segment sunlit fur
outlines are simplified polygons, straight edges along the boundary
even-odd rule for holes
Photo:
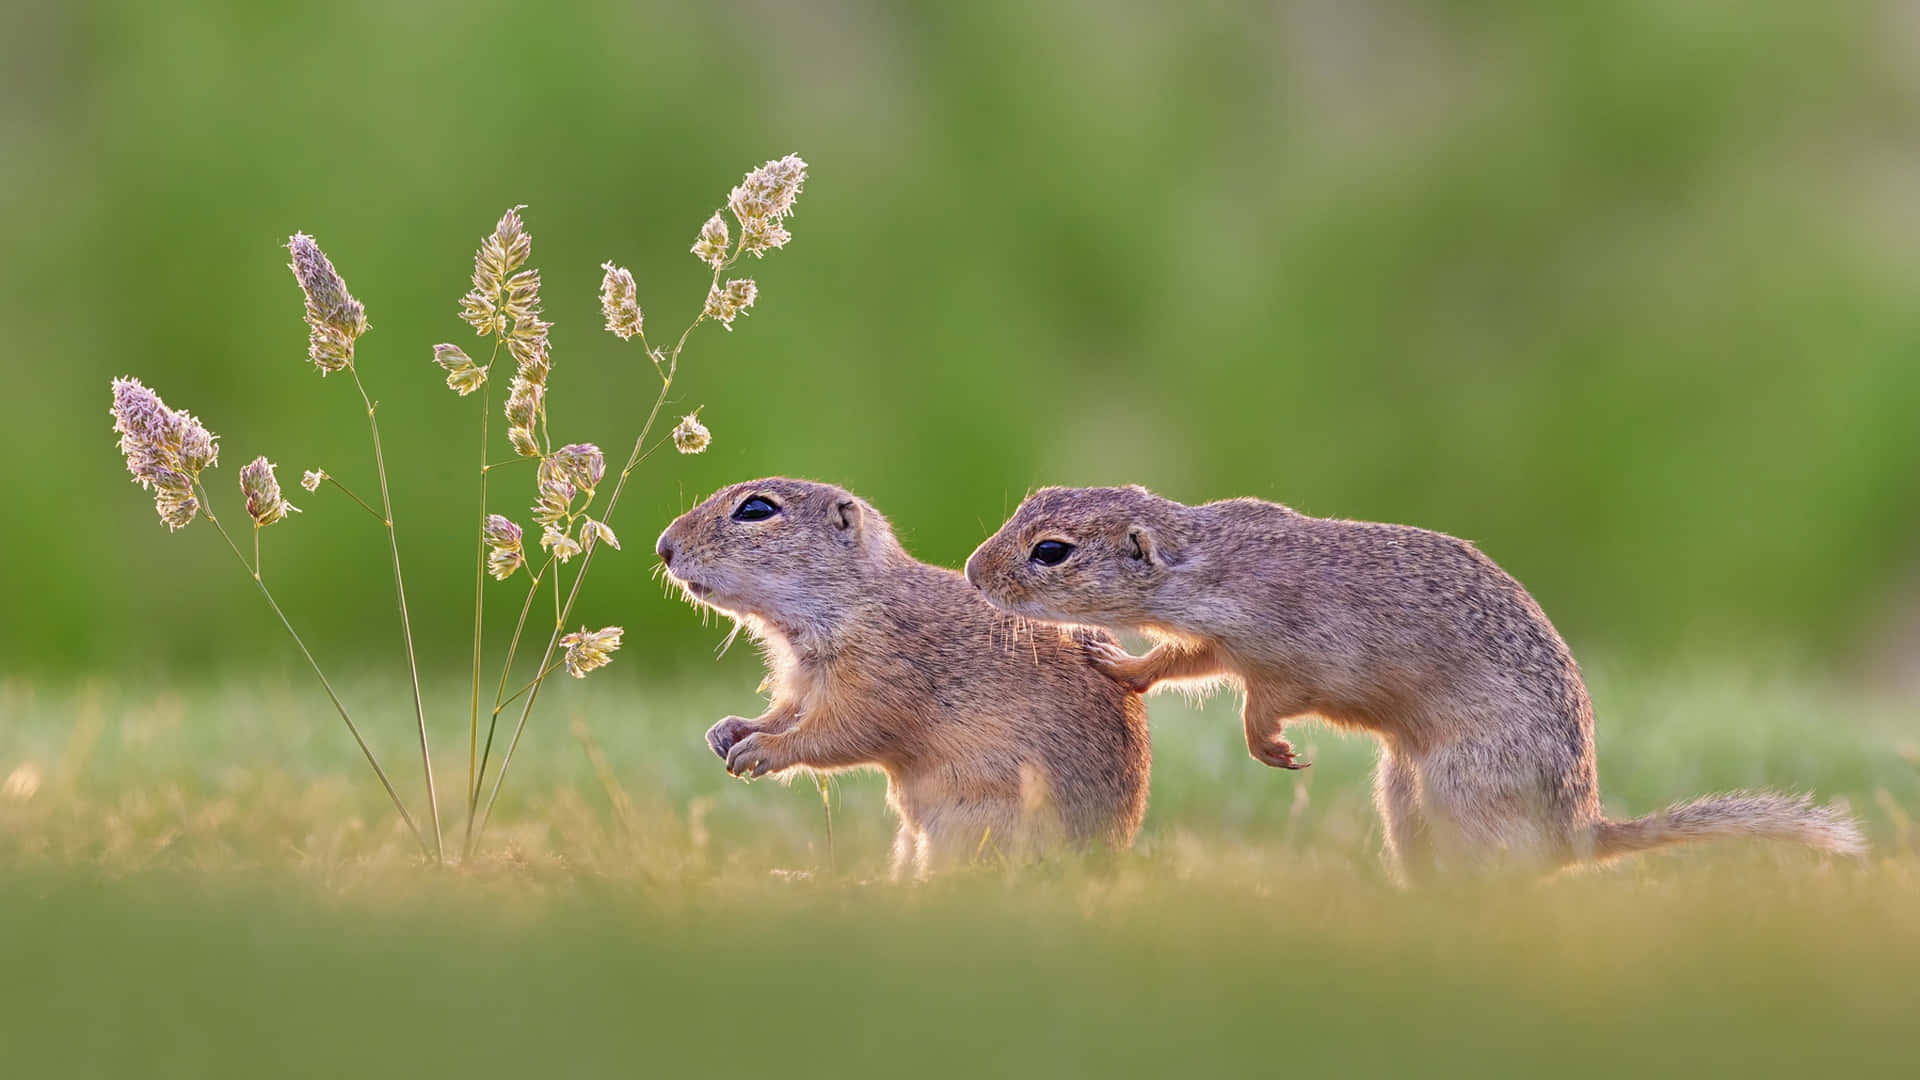
[[[770,672],[771,706],[757,718],[727,717],[709,731],[709,742],[736,775],[873,767],[888,775],[890,803],[902,822],[893,854],[896,876],[988,855],[1017,858],[1060,844],[1130,845],[1144,814],[1151,756],[1141,701],[1095,670],[1088,647],[1114,644],[1104,633],[1031,624],[998,612],[951,570],[918,563],[901,547],[886,519],[864,501],[835,486],[773,477],[728,487],[672,522],[657,544],[669,577],[691,601],[737,620],[761,645]],[[733,521],[734,510],[749,497],[765,498],[780,509],[765,521]]]
[[[1282,733],[1287,722],[1310,715],[1373,734],[1383,743],[1375,790],[1390,857],[1411,877],[1438,867],[1555,866],[1722,834],[1748,834],[1795,840],[1841,854],[1864,850],[1858,827],[1846,814],[1799,796],[1749,792],[1710,796],[1632,821],[1607,821],[1599,810],[1590,698],[1568,648],[1526,590],[1466,540],[1406,526],[1309,517],[1274,503],[1244,498],[1191,507],[1132,487],[1038,490],[968,560],[966,576],[991,602],[1025,616],[1139,631],[1159,641],[1144,658],[1105,650],[1101,663],[1114,679],[1142,691],[1164,682],[1230,678],[1246,691],[1242,721],[1254,759],[1276,767],[1302,768]],[[1063,563],[1047,567],[1031,556],[1035,544],[1049,539],[1075,545]]]

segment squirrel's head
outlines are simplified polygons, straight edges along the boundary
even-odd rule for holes
[[[900,551],[889,524],[870,504],[840,487],[808,481],[774,477],[728,486],[674,520],[661,535],[655,548],[669,577],[691,601],[737,618],[754,619],[791,630],[829,627],[851,597],[857,597],[876,567]]]
[[[974,552],[966,564],[966,578],[994,605],[1033,618],[1131,628],[1155,623],[1154,596],[1183,563],[1182,506],[1137,486],[1118,488],[1045,488],[1029,496],[1005,525]]]

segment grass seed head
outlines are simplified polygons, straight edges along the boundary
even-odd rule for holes
[[[717,319],[730,331],[734,319],[747,312],[757,298],[757,288],[753,279],[734,279],[726,282],[724,286],[712,286],[703,312],[707,317]]]
[[[291,259],[289,265],[305,297],[305,320],[310,330],[309,357],[324,376],[352,365],[354,341],[369,328],[361,303],[350,294],[344,281],[313,238],[303,233],[296,233],[287,241]]]
[[[766,217],[749,219],[742,224],[742,251],[760,258],[769,250],[783,247],[792,237],[777,218]]]
[[[483,239],[476,253],[472,290],[462,298],[460,316],[482,336],[497,334],[505,330],[507,317],[502,300],[508,280],[530,256],[530,238],[518,213],[524,206],[517,206],[508,210],[499,220],[494,231]]]
[[[241,468],[239,479],[240,486],[245,498],[246,511],[257,526],[267,526],[281,521],[290,513],[299,511],[284,499],[274,471],[275,466],[262,455]]]
[[[521,456],[537,458],[542,456],[539,444],[533,434],[544,409],[544,386],[523,376],[517,376],[511,381],[509,394],[505,407],[505,413],[509,426],[508,437],[514,451]]]
[[[569,674],[576,678],[584,678],[586,674],[610,663],[611,655],[620,648],[623,629],[617,626],[605,627],[598,631],[590,632],[583,626],[580,631],[563,636],[559,642],[565,649],[564,663]]]
[[[485,383],[488,375],[487,369],[479,367],[459,346],[449,343],[434,345],[433,362],[447,371],[447,385],[464,398]]]
[[[218,463],[218,439],[190,414],[168,408],[158,394],[131,377],[112,380],[113,403],[110,409],[120,450],[135,483],[154,493],[157,513],[170,529],[177,529],[191,522],[200,507],[192,488],[200,473]]]
[[[704,225],[698,238],[690,250],[696,257],[716,270],[724,264],[730,249],[731,240],[728,226],[722,214],[716,211]]]
[[[593,444],[569,444],[554,452],[549,459],[559,471],[560,475],[577,488],[590,492],[596,489],[604,477],[605,461],[602,451]]]
[[[551,368],[549,331],[552,324],[538,317],[538,299],[536,295],[531,308],[533,315],[525,320],[516,320],[506,339],[509,352],[515,361],[521,376],[541,385],[546,384]]]
[[[484,542],[489,549],[488,572],[497,580],[504,580],[525,564],[522,542],[523,536],[520,526],[501,515],[493,514],[484,519],[482,534]]]
[[[577,495],[577,489],[555,469],[551,468],[552,458],[542,459],[537,487],[537,498],[531,509],[531,515],[534,521],[550,529],[558,526],[570,517],[572,502]]]
[[[709,447],[712,440],[711,431],[699,420],[697,409],[694,413],[683,416],[672,432],[672,439],[677,450],[683,454],[699,454]]]
[[[757,219],[771,219],[777,222],[788,216],[806,178],[807,164],[798,155],[788,155],[783,158],[767,162],[746,175],[742,183],[730,192],[728,204],[745,229],[747,221]]]
[[[541,540],[541,548],[549,550],[555,559],[562,564],[566,563],[583,551],[580,543],[567,534],[564,530],[555,525],[546,525]]]
[[[624,341],[642,333],[643,316],[637,302],[637,288],[631,273],[609,261],[603,264],[604,275],[600,295],[601,306],[606,319],[605,328]]]
[[[620,550],[621,546],[613,530],[603,522],[588,518],[583,521],[581,533],[584,548],[589,551],[598,542],[604,541],[615,550]]]

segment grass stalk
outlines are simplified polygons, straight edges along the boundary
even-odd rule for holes
[[[533,679],[505,697],[501,704],[503,708],[524,694],[531,690],[536,683],[563,665],[562,661],[556,661]]]
[[[223,539],[250,576],[320,682],[329,700],[333,705],[425,855],[435,855],[415,821],[403,803],[390,779],[361,734],[315,659],[271,593],[257,569],[248,566],[245,556],[211,509],[211,502],[203,485],[199,485],[201,510]],[[258,526],[255,530],[256,552],[258,541]]]
[[[478,716],[483,643],[484,607],[484,584],[488,551],[483,529],[487,516],[489,466],[487,462],[491,380],[482,385],[482,397],[480,435],[480,477],[479,520],[483,527],[476,530],[475,587],[471,684],[468,795],[469,815],[472,809],[477,779]],[[496,337],[494,353],[487,366],[489,373],[500,346]]]
[[[489,821],[500,787],[552,663],[554,651],[595,556],[603,545],[595,544],[587,549],[563,607],[557,613],[556,622],[539,664],[540,673],[533,681],[502,759],[477,827],[467,840],[467,851],[469,855]],[[631,473],[646,456],[646,441],[670,391],[680,349],[688,336],[684,332],[672,355],[659,392],[602,513],[601,520],[609,521]],[[703,319],[702,315],[689,325],[688,332]]]
[[[492,708],[486,740],[482,748],[474,787],[470,793],[463,851],[470,854],[474,831],[474,816],[478,806],[479,791],[484,782],[499,717],[508,702],[504,695],[530,609],[547,572],[555,565],[551,554],[539,571],[534,573],[517,620],[502,667],[494,704]]]
[[[424,777],[429,803],[434,836],[434,856],[437,861],[444,859],[444,852],[431,757],[416,655],[405,593],[401,562],[394,525],[388,479],[375,407],[358,375],[356,366],[350,363],[347,367],[366,408],[381,489],[386,530],[388,535],[398,603],[416,713]]]
[[[378,511],[336,478],[327,473],[325,480],[335,486],[361,507],[378,522],[385,524],[386,518]]]
[[[826,774],[815,772],[814,778],[821,796],[824,821],[829,873],[837,872],[837,859],[835,850],[829,782]]]
[[[489,821],[503,781],[528,720],[553,663],[553,655],[596,555],[602,545],[596,544],[587,548],[564,605],[557,612],[556,623],[542,656],[536,676],[530,686],[476,828],[467,837],[466,852],[469,856]],[[677,370],[678,360],[690,335],[707,317],[704,302],[702,309],[684,328],[668,356],[664,371],[660,371],[661,385],[599,520],[610,521],[632,471],[651,453],[647,440],[670,393]],[[712,270],[709,291],[717,287],[723,274],[740,258],[745,241],[744,229],[728,258]],[[659,370],[658,359],[643,333],[639,337],[641,346]]]

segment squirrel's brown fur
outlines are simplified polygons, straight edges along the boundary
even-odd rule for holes
[[[1407,526],[1309,517],[1279,504],[1243,498],[1189,507],[1138,488],[1041,489],[969,558],[965,575],[992,603],[1030,617],[1140,631],[1158,642],[1144,657],[1094,645],[1096,663],[1123,684],[1141,692],[1164,680],[1230,679],[1243,687],[1245,737],[1254,758],[1273,767],[1301,768],[1282,732],[1287,721],[1309,715],[1375,734],[1384,745],[1375,783],[1390,858],[1414,877],[1437,865],[1483,866],[1497,862],[1560,865],[1719,834],[1750,834],[1796,840],[1831,852],[1859,853],[1865,844],[1849,816],[1798,796],[1750,792],[1710,796],[1632,821],[1607,821],[1599,809],[1590,699],[1568,647],[1524,588],[1471,544],[1451,536]],[[1049,539],[1073,546],[1057,565],[1045,565],[1034,548]]]
[[[1129,845],[1144,816],[1151,761],[1145,710],[1140,701],[1086,662],[1089,645],[1115,646],[1105,633],[1031,624],[994,610],[957,572],[917,562],[900,545],[886,519],[865,501],[835,486],[771,477],[726,488],[669,524],[656,545],[669,575],[691,599],[736,619],[762,644],[770,672],[772,704],[759,718],[727,717],[708,731],[708,742],[734,775],[757,776],[797,767],[826,770],[871,766],[888,775],[890,804],[902,821],[893,855],[896,875],[989,852],[1012,858],[1056,843]],[[762,520],[737,520],[738,508],[756,498],[775,509]]]

